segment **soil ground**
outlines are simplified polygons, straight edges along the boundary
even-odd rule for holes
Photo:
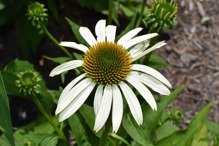
[[[215,100],[219,100],[219,8],[219,0],[177,0],[179,8],[177,19],[177,24],[175,28],[169,32],[171,39],[168,41],[166,46],[157,52],[166,59],[171,66],[164,70],[165,76],[170,80],[174,87],[176,87],[182,84],[187,85],[187,89],[176,99],[174,104],[182,108],[184,112],[185,119],[185,123],[189,122],[192,116],[201,108],[209,102]],[[219,106],[215,106],[210,113],[210,117],[219,123]]]

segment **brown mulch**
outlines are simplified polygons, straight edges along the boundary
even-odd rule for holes
[[[158,51],[159,54],[165,58],[170,65],[164,72],[165,76],[170,80],[174,87],[176,87],[183,84],[187,85],[187,89],[176,99],[174,105],[181,107],[184,111],[185,123],[188,123],[198,110],[211,101],[215,100],[219,100],[219,8],[219,0],[177,0],[179,9],[177,19],[177,24],[174,30],[169,31],[171,38],[168,42],[166,46]],[[219,122],[219,106],[217,105],[210,111],[210,116],[214,121]]]

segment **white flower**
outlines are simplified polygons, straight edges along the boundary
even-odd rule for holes
[[[165,45],[164,41],[160,42],[149,48],[149,40],[159,34],[154,33],[138,36],[136,36],[143,28],[136,28],[130,31],[123,36],[116,42],[115,40],[116,30],[116,26],[110,25],[106,26],[106,20],[101,20],[97,22],[95,29],[96,39],[87,27],[80,27],[79,32],[89,45],[87,46],[73,42],[61,42],[60,45],[82,51],[85,54],[82,60],[73,60],[62,64],[58,66],[51,71],[50,76],[54,76],[66,71],[80,67],[82,67],[85,73],[82,74],[69,83],[64,89],[59,99],[55,114],[59,114],[59,121],[62,121],[68,118],[77,111],[86,100],[93,90],[96,90],[93,103],[95,116],[95,121],[94,130],[98,131],[103,127],[109,116],[111,110],[112,108],[112,122],[113,132],[117,132],[121,124],[123,113],[123,97],[126,100],[132,114],[137,124],[141,125],[143,121],[143,117],[140,104],[135,94],[129,86],[132,85],[140,94],[143,97],[153,110],[157,110],[157,106],[153,96],[147,87],[162,95],[169,95],[170,91],[167,87],[171,88],[171,85],[165,77],[153,68],[139,64],[134,64],[134,61],[152,51]]]

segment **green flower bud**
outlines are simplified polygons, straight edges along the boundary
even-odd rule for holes
[[[149,29],[149,32],[158,32],[164,28],[172,28],[174,25],[174,20],[176,16],[177,10],[178,9],[177,4],[172,1],[174,0],[153,0],[152,5],[152,6],[149,13],[146,16],[144,20],[144,22]]]
[[[42,80],[41,79],[38,73],[31,70],[26,70],[28,71],[20,72],[18,75],[18,80],[15,81],[15,85],[20,88],[20,92],[23,94],[28,95],[32,95],[38,93],[38,88],[40,87],[40,83],[38,83]]]
[[[170,119],[174,122],[178,122],[182,120],[183,118],[183,114],[182,110],[178,107],[177,107],[173,109],[172,109],[169,114]]]
[[[33,2],[28,5],[27,17],[28,15],[28,20],[30,20],[32,25],[37,28],[37,29],[42,30],[42,26],[46,24],[48,20],[47,16],[48,18],[47,10],[48,9],[44,8],[44,5],[39,3],[40,2]]]

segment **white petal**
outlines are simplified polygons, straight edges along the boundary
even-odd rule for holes
[[[76,112],[86,100],[94,88],[95,87],[95,83],[94,82],[90,82],[89,86],[82,91],[70,104],[70,105],[61,112],[59,116],[59,121],[62,121],[68,118]]]
[[[150,52],[159,48],[165,45],[166,44],[163,40],[162,42],[159,42],[150,48],[141,53],[140,52],[137,56],[136,54],[135,57],[133,57],[132,61],[134,61],[144,56]]]
[[[142,29],[143,28],[136,28],[128,32],[123,36],[119,39],[117,43],[121,45],[125,45],[127,42],[128,41],[137,35]]]
[[[170,88],[172,87],[169,81],[160,73],[154,69],[148,66],[143,65],[139,64],[133,64],[132,66],[132,70],[135,70],[143,72],[150,75],[154,77],[163,83]]]
[[[170,93],[170,91],[165,85],[155,78],[149,75],[142,73],[140,75],[136,72],[133,73],[132,71],[132,76],[134,76],[134,77],[139,79],[139,81],[140,81],[144,84],[149,87],[156,92],[162,95],[169,95]]]
[[[140,47],[140,44],[137,45],[133,48],[129,51],[132,58],[136,58],[134,57],[136,56],[143,53],[143,52],[149,45],[149,43],[142,43]],[[139,48],[135,47],[138,46],[139,46]]]
[[[124,95],[124,97],[125,97],[131,112],[135,120],[138,124],[139,125],[141,125],[143,122],[143,117],[141,107],[139,102],[136,96],[129,86],[124,83],[125,82],[120,82],[120,84],[119,85]]]
[[[91,83],[89,78],[87,78],[83,80],[73,87],[66,95],[62,97],[63,98],[59,100],[57,106],[55,113],[56,114],[60,113],[63,110],[79,95],[82,91],[88,87]]]
[[[66,71],[77,68],[78,67],[82,66],[83,61],[81,60],[72,60],[74,61],[69,61],[58,66],[51,71],[49,76],[53,77],[54,76]]]
[[[144,47],[145,43],[140,43],[134,46],[134,47],[129,50],[129,52],[131,55],[142,49]]]
[[[86,76],[86,73],[85,73],[81,75],[76,78],[69,83],[63,90],[59,98],[59,101],[61,101],[64,96],[72,89],[75,84],[76,84]]]
[[[106,34],[107,42],[114,42],[115,41],[116,31],[116,26],[110,25],[109,24],[106,28]]]
[[[95,31],[97,38],[97,42],[105,42],[105,34],[106,24],[106,20],[99,20],[96,25],[95,27]]]
[[[90,46],[92,46],[97,43],[97,42],[90,30],[86,27],[80,27],[79,31],[81,35],[86,41]]]
[[[127,42],[123,45],[125,48],[129,48],[137,44],[152,38],[158,35],[157,33],[152,33],[150,34],[149,34],[138,36],[134,38],[133,38]]]
[[[76,49],[85,53],[88,49],[87,47],[81,44],[78,44],[74,42],[70,42],[64,41],[59,44],[62,46]]]
[[[148,103],[151,107],[153,111],[154,110],[157,110],[157,105],[155,100],[153,96],[149,90],[141,83],[138,79],[131,76],[128,76],[126,80],[132,85],[136,88],[136,89]]]
[[[94,112],[96,116],[98,112],[100,107],[103,96],[103,85],[98,85],[97,89],[95,93],[93,104],[94,108]]]
[[[112,89],[111,85],[106,85],[105,89],[104,90],[103,96],[99,110],[95,120],[94,132],[95,130],[96,132],[100,130],[103,126],[107,120],[109,116],[111,108],[112,100]]]
[[[114,85],[113,88],[113,99],[112,114],[112,122],[113,132],[115,132],[115,134],[118,130],[120,126],[122,120],[123,112],[123,104],[122,95],[117,85]]]

